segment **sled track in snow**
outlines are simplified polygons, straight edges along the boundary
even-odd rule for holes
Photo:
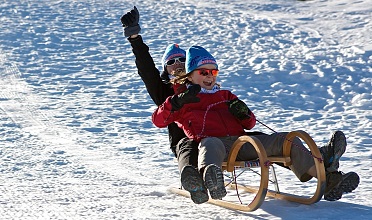
[[[22,78],[22,74],[15,63],[9,62],[3,52],[1,50],[2,54],[0,57],[0,114],[5,116],[13,123],[11,126],[16,127],[22,130],[22,133],[27,133],[39,140],[39,144],[45,146],[47,151],[52,151],[59,148],[63,149],[63,151],[68,151],[74,154],[78,148],[80,152],[79,155],[73,155],[79,158],[83,155],[98,158],[103,157],[104,152],[90,150],[84,140],[80,140],[79,136],[84,135],[84,130],[77,129],[73,127],[69,127],[59,121],[55,116],[59,113],[58,110],[52,109],[48,109],[48,97],[44,97],[34,93],[35,92],[30,86],[25,79]]]
[[[49,118],[36,107],[37,103],[37,100],[34,100],[32,96],[32,91],[28,88],[26,83],[21,79],[21,74],[17,66],[14,64],[7,62],[3,54],[0,59],[0,66],[2,70],[0,94],[0,107],[3,112],[17,125],[30,126],[34,126],[46,128],[51,127],[52,124]]]
[[[0,153],[0,195],[0,211],[1,219],[27,218],[32,219],[39,219],[43,217],[47,219],[71,219],[77,216],[83,216],[90,211],[90,201],[94,201],[104,197],[121,197],[122,186],[130,185],[126,177],[118,172],[120,164],[109,158],[109,153],[99,149],[90,149],[85,141],[79,140],[79,136],[84,135],[75,129],[62,124],[55,118],[58,110],[44,109],[47,105],[45,99],[49,98],[37,94],[23,77],[17,65],[7,60],[5,54],[1,51],[0,59],[0,131],[5,135],[0,138]],[[120,199],[116,199],[116,206],[120,206]],[[75,190],[80,188],[85,188],[80,192]],[[108,188],[113,189],[107,193]],[[76,208],[71,208],[70,203]]]

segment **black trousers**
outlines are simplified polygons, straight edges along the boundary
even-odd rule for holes
[[[176,148],[176,152],[175,152],[177,156],[179,171],[181,172],[184,166],[190,165],[196,168],[197,168],[198,164],[198,147],[199,143],[198,143],[193,140],[186,137],[182,139],[181,139],[177,145]]]

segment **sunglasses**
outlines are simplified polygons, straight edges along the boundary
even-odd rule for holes
[[[175,58],[170,60],[166,62],[166,65],[169,66],[174,65],[176,62],[177,61],[181,63],[185,63],[186,59],[185,57],[177,57],[179,58]]]
[[[208,76],[210,74],[215,77],[216,76],[218,75],[219,71],[218,69],[196,69],[193,71],[196,71],[199,75],[204,76]]]

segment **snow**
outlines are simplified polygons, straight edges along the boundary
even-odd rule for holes
[[[279,0],[223,1],[169,0],[127,1],[110,0],[96,1],[91,0],[37,1],[4,0],[0,4],[0,208],[0,219],[299,219],[369,219],[372,213],[372,149],[372,74],[372,2],[368,0],[351,1],[345,0],[297,1]],[[203,46],[217,58],[221,72],[218,79],[224,88],[230,89],[249,105],[258,119],[276,131],[306,130],[319,146],[326,144],[333,130],[342,130],[348,138],[348,149],[341,159],[340,168],[343,172],[357,171],[361,178],[360,186],[352,193],[346,194],[337,202],[321,201],[312,205],[305,205],[267,198],[258,210],[248,213],[233,211],[209,204],[195,205],[191,200],[168,192],[168,186],[178,184],[179,172],[168,144],[167,129],[157,129],[151,122],[151,114],[155,107],[137,73],[130,45],[123,35],[119,17],[132,8],[134,4],[139,9],[142,34],[158,67],[165,47],[174,41],[184,48],[197,44]],[[296,183],[292,173],[279,168],[278,175],[282,179],[281,188],[294,192],[311,192],[312,186]],[[259,124],[253,129],[270,133],[266,127]],[[247,175],[241,181],[255,181]]]

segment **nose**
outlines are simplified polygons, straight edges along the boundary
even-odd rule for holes
[[[184,63],[182,63],[178,61],[176,61],[174,65],[175,66],[184,66]]]

